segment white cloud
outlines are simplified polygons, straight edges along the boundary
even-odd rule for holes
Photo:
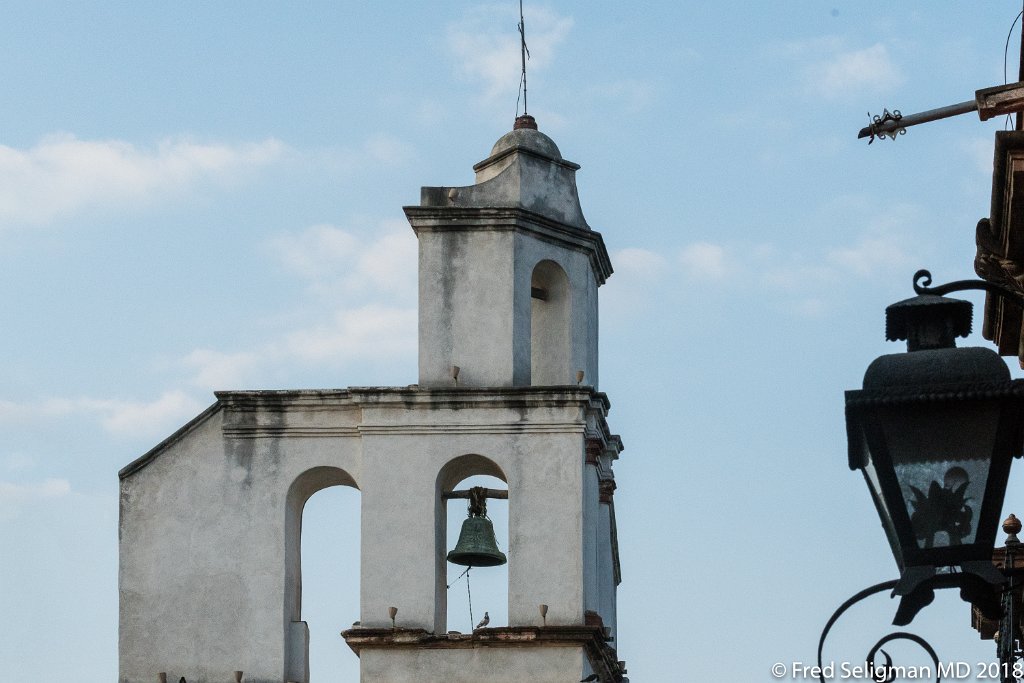
[[[829,250],[825,257],[827,261],[842,270],[863,277],[869,277],[879,272],[891,272],[909,263],[909,256],[904,250],[898,237],[892,234],[864,235],[854,244]]]
[[[56,478],[50,478],[38,483],[17,484],[0,480],[0,504],[16,504],[43,499],[57,498],[67,495],[71,490],[70,484],[66,479]]]
[[[883,92],[902,84],[904,80],[902,73],[893,62],[886,46],[879,42],[869,47],[857,50],[837,52],[809,66],[807,70],[808,85],[812,93],[831,98],[848,96],[852,93],[873,92]]]
[[[407,162],[411,158],[413,151],[412,147],[395,136],[382,133],[377,133],[369,137],[363,145],[363,152],[370,162],[374,162],[379,165],[394,166]]]
[[[147,437],[161,434],[194,416],[205,407],[201,402],[181,391],[169,391],[152,401],[133,401],[87,397],[75,398],[53,398],[40,401],[19,403],[8,401],[0,401],[0,422],[28,422],[46,418],[84,415],[96,418],[105,430],[115,435],[131,437]]]
[[[757,278],[762,286],[784,291],[797,292],[815,288],[823,284],[835,282],[840,276],[837,269],[821,262],[821,257],[808,257],[802,254],[792,254],[785,258],[776,253],[771,259],[759,259],[748,267],[748,273]]]
[[[336,276],[341,261],[350,259],[358,247],[359,239],[351,232],[326,224],[312,226],[298,233],[288,233],[277,236],[269,240],[267,245],[275,256],[292,272],[308,280],[317,280],[326,279]]]
[[[246,383],[246,379],[263,361],[261,355],[254,351],[227,353],[209,349],[197,349],[186,355],[182,362],[185,366],[195,371],[193,382],[199,387],[218,390],[243,387]]]
[[[286,337],[285,348],[288,354],[307,362],[333,361],[334,363],[365,359],[381,360],[400,355],[415,353],[417,316],[415,309],[400,309],[370,305],[354,309],[338,311],[331,322],[291,333]]]
[[[686,274],[693,278],[704,278],[716,280],[725,277],[729,270],[725,248],[721,245],[708,242],[697,242],[685,246],[679,253],[679,259]]]
[[[668,273],[682,275],[703,289],[715,288],[726,292],[752,285],[776,293],[779,307],[798,316],[819,316],[829,310],[830,302],[818,292],[834,290],[838,284],[851,279],[863,280],[884,278],[904,272],[912,261],[908,245],[907,228],[921,222],[920,210],[912,205],[900,205],[870,216],[849,197],[830,208],[828,214],[860,214],[856,220],[867,228],[844,244],[796,250],[773,243],[723,243],[699,241],[685,245],[678,251],[676,260],[670,262],[657,252],[639,248],[621,249],[611,255],[618,279],[609,290],[611,304],[627,313],[635,309],[661,288],[651,286],[653,282]]]
[[[42,417],[60,417],[80,410],[81,406],[80,402],[71,399],[54,398],[36,402],[17,402],[6,400],[0,400],[0,422],[7,422],[11,423],[22,422]]]
[[[602,310],[616,317],[626,317],[631,316],[646,308],[651,300],[650,292],[652,284],[662,277],[669,267],[669,261],[660,253],[647,249],[631,247],[613,251],[610,255],[615,272],[608,284],[602,289],[601,300]]]
[[[287,374],[286,370],[313,365],[334,368],[365,361],[384,361],[399,356],[415,356],[417,333],[417,240],[403,221],[382,221],[377,232],[369,236],[348,229],[322,224],[274,236],[265,243],[266,251],[285,268],[307,284],[314,306],[297,314],[301,321],[244,350],[226,351],[207,348],[196,349],[182,358],[182,365],[194,373],[191,383],[206,390],[235,388]]]
[[[104,401],[100,403],[100,409],[103,414],[102,423],[107,430],[117,435],[133,437],[144,437],[167,433],[200,412],[206,406],[185,392],[177,391],[167,391],[154,401],[146,402]]]
[[[399,221],[386,221],[381,223],[379,232],[371,238],[362,237],[351,231],[327,224],[315,225],[298,232],[280,234],[269,240],[266,246],[287,269],[307,281],[312,290],[336,299],[340,296],[379,299],[383,295],[407,302],[414,301],[417,289],[417,242],[406,223]]]
[[[148,202],[166,198],[202,181],[235,179],[240,173],[274,163],[285,153],[285,145],[274,139],[242,144],[200,143],[185,139],[171,139],[160,142],[155,149],[145,149],[120,140],[81,140],[69,134],[47,136],[27,151],[0,145],[0,228],[13,224],[43,224],[85,209],[122,204],[127,201]]]
[[[632,277],[648,277],[659,274],[664,271],[668,264],[664,256],[656,252],[641,248],[624,248],[613,252],[611,256],[616,273],[618,273]]]
[[[407,358],[415,354],[417,338],[417,314],[415,308],[401,308],[372,304],[356,308],[341,309],[325,316],[326,320],[284,333],[277,338],[245,351],[229,353],[208,349],[197,349],[182,358],[182,365],[193,371],[192,384],[205,390],[237,389],[254,383],[265,382],[268,376],[279,376],[282,370],[312,365],[334,368],[363,361],[385,361],[398,357]]]
[[[520,80],[520,37],[517,29],[518,15],[511,4],[494,4],[476,7],[470,11],[460,20],[448,26],[447,41],[449,50],[456,59],[456,67],[466,78],[484,85],[484,98],[491,99],[506,96],[517,91]],[[547,8],[530,5],[525,8],[526,41],[531,55],[527,67],[528,75],[544,69],[553,59],[555,49],[567,36],[573,25],[572,18],[562,16]]]
[[[68,480],[61,478],[49,478],[40,482],[30,483],[16,483],[0,480],[0,520],[16,517],[20,507],[34,503],[50,501],[68,496],[71,492],[71,486]]]

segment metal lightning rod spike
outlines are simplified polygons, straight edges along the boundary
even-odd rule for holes
[[[519,30],[521,37],[521,52],[522,74],[523,104],[523,113],[524,117],[528,113],[527,96],[526,69],[527,50],[525,38],[525,23],[523,11],[523,2],[520,0],[520,17]]]
[[[984,121],[999,116],[1024,110],[1024,81],[979,90],[974,94],[976,99],[903,117],[898,110],[891,113],[886,109],[884,115],[873,117],[873,122],[859,131],[858,138],[870,137],[869,143],[876,137],[888,137],[895,139],[896,135],[901,134],[909,127],[974,111],[978,112],[980,120]]]

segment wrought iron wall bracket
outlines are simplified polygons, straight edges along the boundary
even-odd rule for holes
[[[913,278],[913,287],[915,292],[920,295],[928,295],[943,296],[950,293],[971,290],[984,291],[1001,296],[1007,300],[1015,303],[1019,306],[1024,307],[1024,295],[999,284],[983,280],[961,280],[931,287],[932,279],[930,271],[923,269],[916,272]]]
[[[936,676],[936,683],[940,683],[938,655],[929,643],[921,637],[912,633],[901,631],[897,631],[885,635],[875,643],[869,651],[865,661],[872,678],[877,681],[894,681],[894,676],[890,673],[893,669],[891,657],[881,648],[884,644],[896,640],[909,640],[918,644],[929,654],[935,666]],[[869,587],[859,592],[847,600],[835,611],[826,624],[819,639],[817,654],[817,660],[820,683],[826,683],[822,657],[824,644],[832,627],[845,612],[854,605],[871,596],[884,591],[894,589],[899,584],[899,580],[889,580]],[[886,663],[881,667],[885,675],[881,676],[876,673],[875,657],[880,650],[885,657]]]
[[[982,89],[975,91],[975,99],[905,116],[898,110],[890,112],[886,109],[883,115],[869,116],[871,120],[868,126],[859,131],[858,138],[869,137],[869,145],[876,137],[881,138],[889,137],[894,140],[896,135],[904,134],[908,127],[967,113],[977,111],[981,122],[1003,114],[1018,113],[1024,109],[1024,81]]]
[[[965,572],[938,574],[923,582],[917,582],[910,596],[904,593],[893,624],[899,626],[906,625],[920,609],[932,601],[935,589],[960,588],[960,597],[994,618],[999,618],[1001,632],[1011,637],[1000,637],[998,654],[1003,683],[1019,681],[1008,674],[1015,669],[1022,654],[1017,646],[1018,637],[1013,615],[1013,585],[1012,577],[1003,584],[1002,589]],[[880,638],[870,649],[865,660],[866,669],[873,680],[887,683],[893,681],[900,667],[894,667],[890,656],[881,646],[896,640],[908,640],[917,644],[930,656],[935,667],[935,683],[942,682],[938,656],[933,647],[922,637],[906,631],[895,631]],[[833,626],[844,613],[856,604],[873,595],[891,589],[891,598],[900,595],[906,581],[894,579],[870,586],[850,597],[831,615],[820,636],[817,652],[817,660],[820,683],[826,683],[823,662],[824,644]],[[886,662],[880,666],[876,665],[875,658],[880,651]],[[914,593],[918,593],[913,606],[904,604]],[[906,612],[914,612],[907,617]]]

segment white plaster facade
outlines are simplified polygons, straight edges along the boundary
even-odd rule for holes
[[[573,164],[563,161],[552,141],[535,130],[518,130],[500,139],[488,160],[477,165],[477,184],[468,188],[424,188],[421,206],[405,208],[420,243],[420,379],[408,387],[286,391],[219,392],[215,404],[121,473],[119,678],[122,683],[152,683],[159,672],[194,683],[231,682],[233,670],[244,671],[246,683],[307,683],[308,632],[302,621],[300,547],[302,509],[310,495],[330,485],[351,485],[361,492],[360,539],[360,627],[343,634],[361,660],[361,681],[577,681],[595,671],[606,681],[624,680],[615,654],[615,592],[619,577],[610,467],[623,446],[607,425],[608,400],[597,389],[597,288],[612,271],[600,236],[585,225],[576,195]],[[450,636],[446,633],[446,494],[468,475],[494,475],[509,485],[508,627]],[[394,629],[387,611],[392,605],[398,609]],[[549,605],[545,624],[537,607]]]

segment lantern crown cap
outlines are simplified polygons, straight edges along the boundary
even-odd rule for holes
[[[934,400],[944,396],[954,398],[959,394],[974,396],[978,392],[1001,395],[1009,391],[1019,392],[1021,388],[1018,384],[1009,385],[1010,375],[1006,365],[995,351],[980,347],[967,347],[956,349],[926,349],[911,353],[888,354],[876,358],[869,366],[864,375],[863,387],[868,393],[863,399],[873,401],[879,391],[892,401],[897,398]]]
[[[892,304],[886,310],[886,340],[890,341],[907,340],[908,351],[914,351],[955,347],[955,337],[966,337],[971,333],[973,305],[969,301],[928,294],[924,294]]]

